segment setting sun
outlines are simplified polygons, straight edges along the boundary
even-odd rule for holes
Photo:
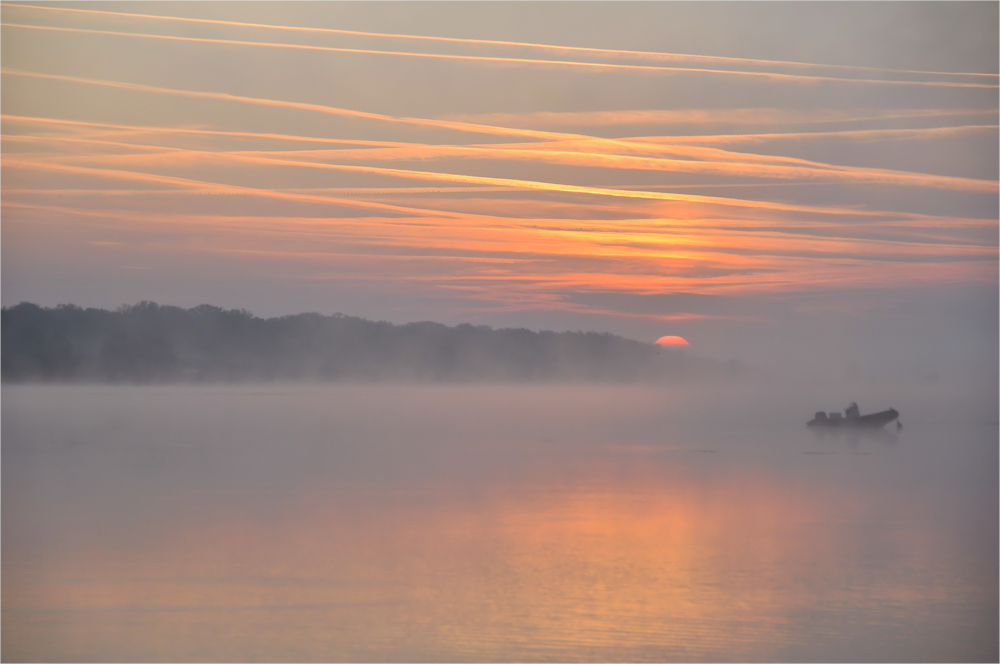
[[[1000,2],[275,2],[0,1],[0,431],[3,437],[0,661],[660,661],[1000,661],[997,474],[1000,268]]]

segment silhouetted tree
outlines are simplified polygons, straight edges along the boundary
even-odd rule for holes
[[[323,316],[315,312],[262,320],[243,310],[225,310],[208,304],[185,309],[145,301],[111,311],[63,305],[48,309],[27,302],[2,309],[2,376],[4,381],[213,382],[296,380],[517,381],[652,381],[709,373],[730,375],[739,371],[738,365],[725,365],[609,334],[573,332],[535,332],[525,329],[499,329],[465,324],[452,327],[430,322],[395,325],[341,315]]]

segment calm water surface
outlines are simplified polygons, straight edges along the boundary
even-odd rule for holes
[[[600,387],[3,387],[2,653],[4,661],[998,661],[998,436],[995,415],[971,414],[922,392],[885,404],[873,393],[863,412],[897,406],[906,428],[876,436],[817,438],[803,427],[814,411],[846,406],[802,393],[772,401],[758,390],[681,390]]]

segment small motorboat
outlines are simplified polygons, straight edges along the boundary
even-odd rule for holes
[[[857,404],[853,402],[846,408],[843,416],[838,412],[827,413],[822,411],[815,413],[814,418],[807,423],[807,427],[844,428],[878,428],[898,418],[899,414],[894,408],[879,412],[865,415],[860,415]]]

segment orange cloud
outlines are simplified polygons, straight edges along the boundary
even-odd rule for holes
[[[838,138],[868,141],[887,139],[927,139],[969,133],[996,131],[1000,126],[995,124],[969,125],[897,129],[844,130],[821,132],[799,132],[744,134],[700,135],[634,138],[629,141],[673,144],[680,143],[732,143],[831,138]]]
[[[104,178],[134,180],[175,185],[186,188],[200,189],[225,194],[242,194],[308,202],[326,203],[421,215],[439,213],[361,200],[285,192],[196,180],[191,179],[118,170],[83,167],[36,161],[8,156],[4,158],[4,165],[32,169],[48,170],[96,176]]]
[[[453,219],[372,218],[348,219],[245,217],[239,218],[145,213],[26,205],[4,200],[8,230],[20,227],[14,210],[52,211],[58,220],[68,215],[90,215],[93,226],[129,233],[154,233],[161,250],[177,249],[197,253],[238,254],[311,262],[337,256],[339,263],[365,261],[367,270],[329,273],[336,276],[371,280],[394,279],[397,272],[386,268],[391,261],[421,261],[419,273],[407,272],[407,278],[490,297],[498,301],[523,303],[546,293],[604,291],[658,293],[679,290],[698,292],[794,291],[821,286],[862,286],[876,280],[881,284],[928,283],[938,279],[983,275],[983,267],[996,262],[996,247],[959,245],[930,246],[918,243],[857,241],[846,238],[797,238],[782,234],[683,231],[665,235],[661,229],[637,227],[624,234],[605,229],[546,228],[513,220],[503,223],[472,217],[460,225]],[[190,247],[177,230],[187,226],[203,240]],[[44,232],[36,221],[29,226],[35,232]],[[173,230],[168,241],[158,229]],[[217,241],[205,242],[218,229]],[[242,229],[238,242],[231,231]],[[404,252],[421,251],[418,258]]]
[[[32,117],[3,114],[0,118],[7,122],[63,126],[68,128],[85,129],[99,128],[117,130],[111,133],[116,136],[141,135],[147,136],[160,134],[173,135],[189,135],[211,137],[257,138],[296,142],[303,142],[317,144],[362,145],[381,147],[407,147],[414,144],[403,142],[363,140],[361,139],[341,139],[273,133],[211,130],[185,127],[163,127],[93,122],[52,118]]]
[[[524,189],[628,198],[708,203],[719,205],[824,214],[849,214],[863,216],[882,216],[889,213],[876,211],[780,203],[747,199],[739,199],[667,192],[606,188],[504,178],[364,166],[306,162],[274,158],[252,157],[238,154],[191,151],[184,151],[190,156],[199,155],[204,160],[236,160],[261,164],[278,165],[361,172],[405,178],[488,185],[496,185]],[[27,165],[32,163],[38,168],[54,168],[56,164],[35,162],[23,158],[7,161],[11,164]],[[102,169],[105,174],[122,174],[128,171]],[[190,181],[183,178],[173,178],[174,183],[186,182],[190,185]],[[361,206],[373,206],[379,204],[365,204]],[[89,157],[98,161],[101,157]]]
[[[396,122],[476,132],[564,139],[595,138],[576,135],[513,129],[446,121],[411,118],[398,118],[377,114],[306,103],[246,97],[221,93],[180,90],[160,87],[83,78],[27,72],[0,68],[3,73],[113,87],[141,91],[188,96],[231,100],[239,102],[300,109],[391,122]],[[521,181],[495,179],[489,184],[500,184],[505,183],[532,188],[549,188],[560,191],[574,191],[580,193],[601,193],[605,195],[676,200],[707,200],[707,197],[694,197],[690,195],[653,192],[624,192],[615,189],[587,188],[541,183],[526,185]],[[716,198],[715,203],[753,207],[821,212],[821,208]],[[961,178],[945,178],[936,181],[944,185],[970,187],[980,191],[993,191],[995,184]],[[422,175],[429,179],[448,179],[444,174],[431,174],[385,169],[380,169],[386,174],[392,174],[402,177],[418,177]],[[914,176],[902,176],[895,172],[878,171],[879,182],[906,179],[912,183]],[[337,166],[326,164],[326,168],[354,169],[376,172],[374,168]],[[472,176],[451,176],[466,178],[458,181],[487,183],[487,178],[467,179]],[[605,141],[611,144],[629,144],[615,139],[595,139]],[[848,168],[829,168],[838,173],[849,173]],[[923,176],[920,182],[934,181],[935,176]]]
[[[992,192],[999,188],[995,181],[860,167],[837,166],[798,159],[770,158],[774,161],[793,161],[802,165],[792,166],[759,163],[756,155],[743,155],[749,162],[721,161],[722,157],[740,154],[706,148],[702,150],[718,161],[687,160],[625,156],[593,153],[454,146],[413,145],[407,148],[384,148],[376,150],[344,150],[207,152],[149,146],[150,152],[134,155],[95,155],[84,157],[92,163],[146,163],[186,161],[204,159],[253,161],[304,167],[368,170],[372,167],[337,165],[328,162],[334,159],[340,161],[427,160],[488,158],[517,159],[552,164],[635,170],[712,174],[748,177],[790,179],[820,179],[830,182],[840,181],[890,184],[970,191]],[[29,142],[64,141],[86,142],[140,149],[146,146],[88,139],[27,137],[13,136],[6,140]],[[391,173],[399,177],[399,170]],[[311,161],[301,161],[304,156]],[[319,163],[312,160],[328,160]]]
[[[874,182],[973,191],[993,191],[998,188],[995,181],[860,167],[841,166],[795,158],[734,152],[715,148],[667,146],[657,147],[619,140],[612,142],[588,138],[580,141],[530,145],[530,150],[521,145],[456,146],[333,139],[314,139],[322,142],[377,145],[379,150],[289,151],[247,151],[219,153],[244,157],[274,155],[345,160],[415,160],[496,157],[528,159],[552,164],[716,174],[788,179],[822,179],[826,181]],[[590,146],[610,147],[615,152],[653,151],[688,156],[696,159],[681,160],[658,157],[627,157],[616,154],[558,150],[554,147],[585,147]],[[135,144],[72,138],[5,135],[6,141],[43,142],[47,140],[84,141],[137,148]],[[750,140],[765,138],[810,136],[814,134],[769,134],[743,137],[702,137],[709,141],[717,138],[723,141]],[[182,130],[183,133],[277,137],[282,135]],[[158,157],[172,159],[185,158],[183,149],[161,147],[174,155]],[[926,130],[871,130],[877,133],[889,131],[914,132],[934,131]],[[814,135],[819,136],[853,134],[849,132],[827,132]],[[943,133],[967,128],[934,128]],[[47,120],[54,123],[89,124],[54,120]],[[672,137],[651,140],[673,142]],[[858,135],[870,135],[872,132],[853,132]],[[305,137],[292,137],[296,140],[311,140]],[[190,156],[204,153],[189,151]],[[114,125],[126,130],[124,125]]]
[[[962,116],[997,116],[994,109],[916,109],[862,110],[763,108],[736,108],[730,109],[639,110],[560,112],[458,114],[448,115],[444,119],[472,123],[495,124],[510,126],[526,125],[567,126],[600,126],[638,124],[703,124],[707,125],[802,124],[919,118],[936,118]],[[684,136],[644,138],[640,140],[685,140]]]

